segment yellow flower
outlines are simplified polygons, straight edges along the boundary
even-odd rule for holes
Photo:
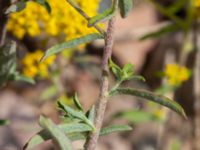
[[[29,53],[24,57],[22,61],[23,67],[23,74],[29,77],[33,78],[37,76],[39,76],[43,78],[48,78],[49,76],[49,69],[50,65],[52,65],[56,57],[54,55],[47,58],[45,61],[41,62],[40,61],[41,57],[42,59],[43,53],[41,50],[38,50],[33,53]]]
[[[178,64],[167,64],[167,65],[164,72],[166,77],[167,77],[167,81],[170,85],[174,86],[178,86],[179,85],[183,82],[189,79],[191,72],[190,74],[190,70],[183,66],[179,66]]]
[[[27,34],[33,37],[37,36],[41,34],[41,31],[43,31],[49,35],[52,36],[65,36],[64,38],[67,40],[84,35],[97,31],[93,28],[88,28],[87,25],[87,21],[73,8],[65,1],[67,0],[48,0],[52,10],[50,14],[47,11],[44,7],[33,1],[31,1],[27,2],[27,5],[25,9],[20,12],[17,12],[10,15],[10,18],[8,22],[8,31],[12,32],[17,38],[21,39],[23,38],[25,34]],[[98,8],[100,0],[89,0],[85,1],[81,0],[74,0],[89,16],[93,16],[96,15]]]
[[[194,6],[196,7],[200,7],[200,0],[194,0]]]

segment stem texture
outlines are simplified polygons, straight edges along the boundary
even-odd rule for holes
[[[101,82],[99,99],[98,100],[95,107],[96,108],[95,113],[96,115],[94,123],[96,130],[96,131],[90,134],[86,142],[85,147],[86,150],[95,150],[99,136],[100,131],[101,129],[104,116],[107,103],[108,92],[109,84],[108,77],[109,73],[109,69],[108,62],[110,58],[112,53],[112,49],[114,41],[114,20],[116,19],[112,18],[109,21],[108,25],[107,32],[105,39],[105,45],[103,57],[102,62],[102,73]]]

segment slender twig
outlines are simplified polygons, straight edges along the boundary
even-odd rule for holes
[[[85,147],[86,150],[95,150],[99,136],[100,130],[101,129],[105,111],[107,103],[108,91],[109,84],[108,77],[109,72],[108,61],[110,59],[112,52],[113,43],[114,25],[114,18],[113,18],[109,20],[107,32],[105,39],[105,45],[103,57],[102,64],[102,70],[101,85],[99,99],[96,105],[96,109],[95,111],[96,115],[94,123],[96,129],[95,132],[90,133],[90,134],[86,142]]]
[[[193,40],[196,53],[195,56],[194,72],[194,77],[193,81],[194,87],[194,95],[195,99],[194,106],[194,110],[195,114],[194,119],[194,126],[193,130],[194,138],[194,150],[199,150],[200,148],[200,117],[199,119],[200,113],[200,83],[199,85],[200,79],[200,52],[198,44],[198,24],[196,20],[193,30],[194,35],[194,39]]]
[[[79,15],[80,13],[88,22],[90,19],[90,18],[77,4],[71,0],[67,0],[67,1],[78,13],[79,11]],[[105,36],[106,35],[104,30],[100,27],[97,25],[92,26],[95,28],[96,28],[97,31],[101,33],[101,34]]]
[[[5,43],[6,35],[6,31],[7,17],[4,13],[5,9],[9,6],[10,2],[8,1],[0,1],[0,46],[3,46]]]

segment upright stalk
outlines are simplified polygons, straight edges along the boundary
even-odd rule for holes
[[[195,55],[196,59],[195,57],[194,71],[194,80],[193,78],[194,84],[194,95],[195,99],[194,104],[194,112],[195,112],[193,124],[193,131],[194,141],[194,145],[193,149],[195,150],[199,150],[200,148],[200,52],[198,44],[198,24],[196,20],[194,27],[194,38],[193,40],[195,48],[196,53]]]
[[[108,92],[109,84],[108,77],[109,73],[109,69],[108,62],[110,58],[112,53],[112,49],[114,41],[114,36],[113,38],[114,32],[114,18],[111,18],[109,21],[108,25],[107,32],[105,39],[105,45],[102,62],[102,72],[101,83],[99,99],[98,100],[95,107],[96,108],[95,111],[96,116],[94,122],[94,123],[96,130],[90,134],[86,142],[85,147],[86,150],[95,150],[99,136],[100,131],[101,129],[104,116],[107,103]]]
[[[4,13],[6,9],[10,4],[10,1],[8,0],[0,0],[0,46],[3,46],[5,44],[6,32],[6,27],[7,19],[8,19],[6,15]]]

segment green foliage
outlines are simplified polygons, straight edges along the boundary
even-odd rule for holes
[[[152,101],[159,104],[167,107],[178,113],[186,118],[186,117],[185,113],[183,109],[179,104],[172,100],[164,96],[155,94],[148,91],[140,90],[132,88],[121,88],[120,86],[123,81],[128,81],[126,80],[134,79],[135,75],[134,76],[133,66],[130,64],[125,65],[122,69],[118,66],[111,60],[110,61],[109,65],[112,71],[117,78],[118,80],[118,82],[114,88],[113,87],[109,93],[109,96],[119,95],[122,94],[136,96],[147,100]],[[139,78],[143,79],[142,77]]]
[[[163,121],[154,114],[149,112],[147,112],[140,110],[128,110],[130,111],[125,111],[117,114],[115,117],[124,118],[131,122],[132,123],[136,124],[137,125],[143,123],[154,121],[158,122],[162,122]]]
[[[162,29],[160,29],[154,33],[150,33],[144,36],[143,37],[142,39],[150,38],[155,35],[158,36],[156,35],[162,36],[160,35],[165,35],[166,33],[173,32],[179,29],[185,32],[186,33],[189,31],[192,25],[194,18],[195,9],[192,1],[182,0],[175,1],[173,4],[167,7],[160,4],[155,0],[147,0],[150,2],[154,5],[157,10],[165,16],[169,18],[173,23],[173,25],[167,27],[167,26]],[[184,18],[181,17],[176,14],[176,13],[182,9],[185,9],[186,7],[186,17]]]
[[[87,117],[82,110],[75,110],[68,106],[63,104],[62,102],[58,101],[58,107],[65,112],[66,112],[66,115],[70,118],[78,119],[83,122],[87,124],[94,130],[95,130],[95,128],[93,124]]]
[[[120,12],[122,18],[126,18],[131,10],[132,10],[133,4],[133,0],[119,0],[119,4]]]
[[[110,96],[118,95],[122,94],[136,96],[147,100],[152,101],[159,104],[167,107],[181,115],[186,118],[186,117],[185,113],[183,109],[179,104],[172,100],[164,96],[155,94],[148,91],[140,90],[132,88],[118,88],[114,90],[113,89],[110,93]]]
[[[98,23],[109,20],[110,18],[114,16],[118,9],[120,10],[120,13],[122,18],[126,18],[131,10],[132,10],[133,5],[133,1],[131,0],[114,0],[113,3],[112,7],[105,10],[100,14],[97,15],[91,18],[88,22],[88,26],[90,27],[96,25]]]
[[[9,43],[2,47],[0,47],[0,79],[0,87],[6,84],[6,82],[10,80],[17,81],[24,81],[29,83],[34,84],[34,80],[27,77],[19,74],[19,73],[16,69],[16,43],[12,41],[12,42]]]
[[[114,9],[112,8],[110,8],[105,10],[100,14],[91,18],[88,23],[88,27],[94,26],[96,24],[100,22],[102,22],[108,20],[112,17],[114,16]]]
[[[26,8],[26,3],[30,0],[21,0],[17,1],[16,3],[14,3],[8,7],[6,11],[5,10],[5,14],[8,14],[21,11]],[[44,6],[49,13],[51,12],[51,8],[47,0],[36,0],[34,1],[43,6]]]
[[[73,48],[81,44],[85,44],[85,43],[93,41],[98,39],[102,39],[103,37],[102,35],[95,33],[94,34],[90,34],[79,38],[76,38],[72,40],[65,42],[61,44],[56,45],[48,49],[45,53],[42,59],[43,60],[50,56],[58,53],[64,50],[68,49]]]
[[[41,126],[42,127],[51,135],[53,139],[57,144],[59,146],[60,150],[73,150],[71,143],[71,142],[68,138],[62,131],[62,130],[59,129],[51,120],[41,116],[39,122]]]
[[[9,123],[9,121],[7,120],[0,119],[0,126],[8,125]]]
[[[109,62],[109,66],[111,69],[113,73],[116,77],[117,79],[120,83],[124,81],[135,79],[145,81],[144,77],[136,75],[135,76],[134,67],[132,64],[126,64],[122,69],[110,59]]]
[[[16,2],[18,3],[13,4],[9,7],[7,9],[5,12],[5,14],[9,14],[10,13],[22,11],[26,6],[26,2],[21,0],[21,1]]]
[[[36,0],[34,1],[41,5],[45,8],[46,8],[46,9],[50,14],[51,12],[51,8],[47,0]]]
[[[0,86],[4,85],[7,80],[9,80],[9,78],[13,73],[13,69],[12,69],[16,62],[16,43],[14,42],[10,42],[12,43],[9,43],[2,47],[0,47],[0,71],[1,69],[0,76]]]
[[[171,23],[164,25],[164,26],[156,31],[151,32],[141,36],[140,39],[141,40],[145,40],[151,38],[160,38],[160,37],[169,33],[171,33],[179,30],[180,29],[176,24],[172,23],[172,24]]]
[[[88,138],[87,137],[88,131],[92,131],[91,127],[89,125],[81,123],[69,123],[67,124],[63,124],[57,125],[57,129],[58,127],[64,133],[65,133],[70,140],[73,141],[84,139]],[[25,146],[24,149],[25,150],[31,149],[45,141],[52,139],[52,137],[47,131],[43,129],[44,130],[42,130],[31,138]],[[129,131],[133,129],[130,126],[126,125],[112,125],[101,129],[100,136],[106,135],[117,132],[124,131]]]
[[[68,123],[64,123],[57,125],[56,125],[49,119],[42,117],[40,119],[40,124],[43,129],[31,138],[24,147],[24,150],[27,149],[31,149],[37,145],[50,139],[53,139],[60,143],[59,144],[61,148],[64,145],[60,145],[63,141],[57,135],[57,134],[64,138],[66,141],[65,137],[69,139],[67,140],[74,141],[82,139],[86,139],[89,131],[94,133],[95,128],[93,124],[93,122],[95,115],[94,107],[93,107],[85,114],[82,109],[82,107],[78,99],[77,94],[75,94],[74,98],[73,96],[75,106],[77,110],[73,109],[70,107],[64,104],[59,101],[58,104],[59,108],[64,111],[67,114],[63,116],[66,118],[70,118],[72,121]],[[128,131],[132,128],[126,125],[112,125],[101,129],[100,135],[106,135],[115,132],[124,131]]]

